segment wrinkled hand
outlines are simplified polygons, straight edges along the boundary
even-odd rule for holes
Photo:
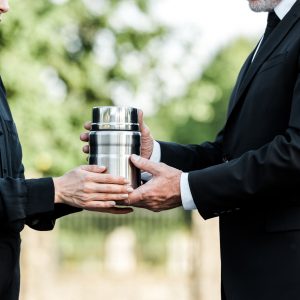
[[[145,123],[144,124],[143,116],[143,112],[142,110],[138,110],[138,116],[139,124],[141,135],[141,156],[148,159],[151,157],[153,150],[154,139],[152,137],[149,129]]]
[[[94,211],[114,213],[129,213],[133,211],[131,208],[115,208],[116,202],[128,199],[128,195],[133,189],[128,186],[128,182],[125,178],[102,173],[107,169],[105,167],[93,165],[83,165],[72,170],[60,177],[53,178],[55,190],[55,203],[62,203],[87,210]]]
[[[131,206],[145,208],[155,212],[171,209],[182,205],[180,189],[180,179],[182,171],[179,170],[162,163],[156,163],[132,154],[131,159],[132,163],[137,167],[153,175],[152,179],[129,194],[129,198],[123,202]]]
[[[143,114],[142,110],[138,110],[138,116],[141,135],[141,156],[145,158],[149,159],[152,153],[153,149],[153,145],[154,141],[152,137],[149,129],[146,125],[143,120]],[[89,132],[85,132],[80,135],[80,140],[84,142],[88,142],[89,140]],[[84,128],[89,131],[91,130],[91,122],[89,121],[84,124]],[[82,149],[83,152],[87,154],[89,153],[89,145],[84,145]]]

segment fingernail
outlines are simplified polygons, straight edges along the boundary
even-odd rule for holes
[[[131,187],[128,187],[127,190],[129,193],[133,192],[135,190]]]
[[[129,184],[131,182],[127,179],[125,179],[124,182],[125,184]]]
[[[121,194],[120,197],[122,199],[127,199],[128,198],[128,194]]]
[[[110,201],[107,203],[111,206],[116,206],[116,202],[114,201]]]
[[[137,154],[132,154],[131,156],[132,160],[137,161],[140,159],[140,156],[136,155]]]

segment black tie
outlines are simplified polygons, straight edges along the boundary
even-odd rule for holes
[[[278,17],[274,11],[270,11],[268,15],[267,24],[264,34],[263,38],[260,44],[258,44],[259,49],[257,50],[257,54],[254,50],[251,58],[250,55],[244,66],[242,70],[244,71],[240,74],[240,77],[237,83],[236,91],[238,91],[241,85],[241,84],[246,76],[248,71],[250,67],[252,62],[260,51],[260,48],[261,50],[262,46],[268,38],[271,33],[279,23],[280,22],[280,18]],[[254,54],[254,58],[253,56]]]
[[[278,17],[274,11],[273,11],[268,14],[267,24],[263,38],[262,42],[260,46],[264,45],[263,44],[268,38],[271,33],[279,23],[280,22],[280,18]]]

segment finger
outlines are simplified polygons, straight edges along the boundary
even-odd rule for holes
[[[138,109],[138,122],[140,126],[140,128],[141,130],[144,124],[143,119],[143,111],[140,109]]]
[[[160,169],[159,163],[156,163],[151,161],[147,159],[134,154],[129,158],[131,158],[131,162],[138,168],[147,172],[153,175],[155,175],[159,173],[159,169]]]
[[[97,183],[109,184],[113,184],[124,185],[129,183],[129,180],[123,177],[118,176],[114,176],[110,174],[106,174],[102,173],[102,174],[91,173],[87,178],[88,181],[91,181]]]
[[[100,183],[90,182],[87,184],[86,191],[86,192],[91,193],[100,193],[119,194],[127,194],[133,192],[133,188],[130,186],[122,184],[106,184]]]
[[[88,202],[85,203],[85,205],[91,205],[103,207],[103,203],[104,203],[104,207],[107,207],[106,204],[109,206],[107,203],[117,201],[123,201],[127,199],[128,199],[128,193],[124,194],[119,194],[101,193],[90,193],[88,197]],[[115,205],[110,205],[110,206],[114,206]]]
[[[87,130],[91,130],[92,124],[92,122],[91,121],[87,121],[86,123],[85,121],[84,128]]]
[[[103,173],[106,169],[106,167],[105,166],[91,165],[84,165],[80,166],[81,169],[88,172],[95,173]]]
[[[140,128],[140,131],[145,134],[147,135],[150,134],[150,130],[149,129],[145,123],[143,117],[143,111],[140,109],[138,109],[138,120]]]
[[[130,207],[128,206],[143,208],[145,207],[145,204],[142,202],[131,203],[130,206],[127,202],[129,201],[118,201],[118,208],[119,206],[126,207]]]
[[[86,210],[97,212],[107,213],[114,214],[125,214],[132,213],[134,210],[131,208],[122,208],[117,207],[113,208],[91,208]]]
[[[141,208],[145,208],[145,203],[142,201],[140,202],[131,203],[130,206],[135,207]],[[118,208],[120,206],[124,207],[128,207],[130,205],[127,203],[131,201],[128,200],[124,200],[126,201],[118,201],[117,206],[118,204]]]
[[[140,128],[141,133],[143,133],[142,135],[143,137],[143,134],[148,135],[150,134],[149,128],[146,125],[143,118],[143,112],[140,108],[138,111],[138,120]]]
[[[132,206],[138,203],[143,201],[144,200],[143,195],[146,195],[147,190],[143,187],[147,186],[145,185],[134,190],[132,193],[128,194],[128,198],[121,202],[120,203],[130,206]],[[119,202],[118,203],[119,205]]]
[[[95,208],[99,208],[97,209],[104,208],[112,208],[116,206],[116,202],[114,201],[97,201],[91,200],[89,201],[84,203],[84,205],[82,205],[82,208],[86,209]]]
[[[89,140],[89,133],[87,132],[80,134],[80,140],[86,142],[90,141]]]
[[[82,147],[82,151],[87,154],[89,154],[89,149],[90,151],[89,145],[86,145]]]

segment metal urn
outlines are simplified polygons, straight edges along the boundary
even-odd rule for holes
[[[140,186],[141,180],[140,170],[133,166],[130,160],[130,155],[135,154],[140,155],[141,139],[141,134],[139,129],[138,116],[138,109],[129,107],[99,106],[101,107],[94,107],[92,115],[92,127],[89,136],[90,153],[89,156],[89,164],[101,165],[107,167],[107,173],[114,175],[122,176],[128,179],[133,188]]]

